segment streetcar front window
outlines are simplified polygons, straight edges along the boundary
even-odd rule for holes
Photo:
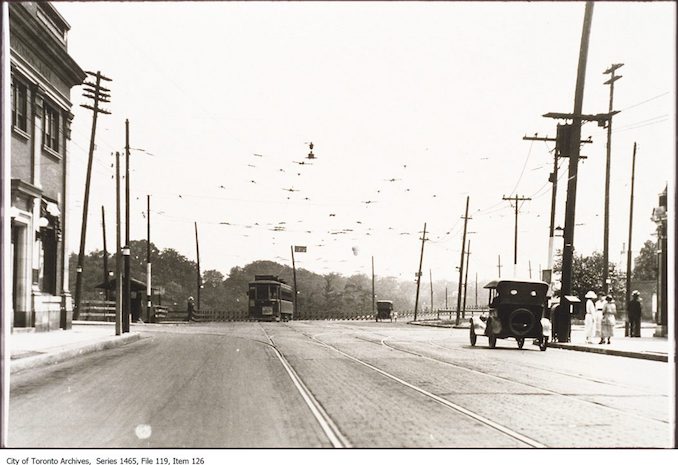
[[[259,300],[268,300],[269,298],[269,286],[267,285],[257,285],[256,288],[256,299]]]

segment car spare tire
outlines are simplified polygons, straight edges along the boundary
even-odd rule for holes
[[[514,310],[513,310],[509,316],[509,327],[512,333],[517,336],[524,336],[534,329],[536,322],[534,314],[525,308],[519,308]]]

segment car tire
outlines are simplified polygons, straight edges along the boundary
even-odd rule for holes
[[[475,346],[477,341],[477,335],[473,326],[473,324],[471,324],[470,331],[470,340],[471,346]]]
[[[509,316],[508,324],[511,331],[514,335],[520,337],[529,334],[534,328],[536,323],[536,319],[533,313],[527,309],[523,308],[514,309]]]

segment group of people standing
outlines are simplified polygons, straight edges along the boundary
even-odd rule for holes
[[[609,295],[599,294],[598,297],[594,291],[590,291],[585,295],[586,303],[585,328],[585,339],[586,343],[593,343],[593,340],[600,338],[598,344],[610,343],[611,338],[614,336],[614,327],[616,323],[616,315],[617,311],[613,298]],[[631,300],[628,309],[628,315],[630,327],[630,333],[631,337],[640,337],[640,331],[641,307],[638,291],[633,291]],[[594,303],[596,298],[599,299]]]

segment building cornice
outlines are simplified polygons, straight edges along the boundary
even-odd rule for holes
[[[40,44],[40,47],[33,47],[33,52],[46,62],[54,64],[53,69],[64,81],[70,87],[79,85],[84,81],[86,74],[70,55],[66,49],[39,20],[29,13],[21,3],[13,3],[9,3],[10,16],[10,31],[30,43]]]

